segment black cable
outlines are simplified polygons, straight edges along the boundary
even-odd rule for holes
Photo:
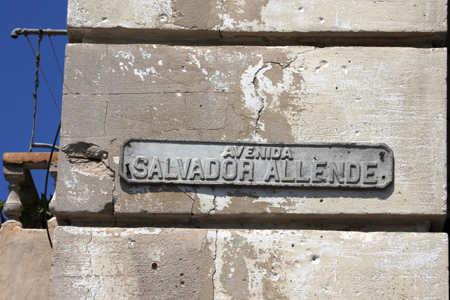
[[[57,57],[56,52],[53,45],[50,34],[48,37],[50,41],[54,55],[56,61],[59,69],[60,74],[63,84],[67,89],[70,93],[70,90],[66,84],[65,84],[64,80],[64,76],[62,72],[62,70],[60,66],[59,61]]]
[[[60,116],[61,116],[61,112],[57,104],[54,96],[48,82],[44,73],[42,69],[43,68],[40,68],[41,70],[42,75],[45,81],[50,93],[57,110]]]
[[[56,53],[56,51],[55,50],[50,36],[48,36],[50,42],[54,55],[55,59],[57,63],[58,67],[61,77],[61,78],[64,82],[64,79],[61,67],[60,66]]]
[[[60,122],[57,130],[50,155],[48,164],[47,168],[46,177],[45,183],[44,196],[47,197],[47,193],[48,181],[49,171],[51,164],[53,153],[55,149],[56,142],[60,131],[61,123],[62,122]],[[47,219],[48,205],[49,207],[48,200],[45,206],[44,204],[44,216],[46,223],[46,227],[47,235],[51,248],[53,248],[53,247],[48,227],[48,221]]]

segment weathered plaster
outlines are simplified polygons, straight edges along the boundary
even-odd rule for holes
[[[149,45],[82,45],[68,45],[65,95],[63,109],[62,144],[83,142],[96,144],[109,155],[103,161],[118,175],[118,160],[120,145],[128,138],[153,138],[215,140],[257,140],[273,142],[338,142],[385,143],[393,149],[395,160],[395,178],[392,186],[378,191],[293,189],[217,188],[198,188],[183,191],[173,186],[130,186],[115,176],[114,194],[103,198],[98,188],[99,197],[91,195],[91,199],[105,199],[95,211],[103,210],[105,204],[114,202],[114,215],[132,221],[131,215],[147,218],[162,214],[187,218],[244,214],[263,220],[270,212],[293,217],[311,215],[325,217],[344,213],[356,217],[388,214],[414,218],[424,216],[420,222],[445,218],[446,204],[446,148],[445,144],[446,70],[441,61],[446,58],[445,49],[382,48],[337,47],[333,48],[293,47],[200,47]],[[80,211],[61,188],[60,211]],[[90,105],[97,110],[79,110],[86,105]],[[135,70],[153,70],[145,76]],[[62,155],[61,166],[69,162]],[[88,78],[95,78],[98,84],[90,82]]]
[[[117,228],[96,228],[58,227],[55,238],[50,299],[59,299],[76,297],[82,299],[143,299],[271,299],[349,299],[357,297],[365,299],[448,299],[448,280],[447,235],[435,233],[370,233],[352,232],[285,230],[229,230],[138,228],[131,229]]]

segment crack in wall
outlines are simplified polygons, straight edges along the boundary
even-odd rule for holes
[[[265,104],[265,99],[260,95],[256,86],[256,82],[258,74],[261,70],[267,67],[267,63],[263,63],[265,64],[255,72],[254,77],[252,83],[256,93],[260,99],[261,103],[261,106],[257,113],[257,117],[255,119],[255,130],[254,135],[256,136],[258,133],[259,121],[265,108],[266,102]]]
[[[261,97],[262,101],[262,105],[260,109],[258,110],[257,114],[257,118],[255,120],[255,135],[259,134],[258,133],[259,121],[262,115],[263,111],[265,108],[265,99]]]
[[[227,111],[229,107],[231,107],[233,111],[236,115],[244,118],[250,120],[254,120],[254,118],[249,117],[243,114],[238,113],[236,110],[236,109],[233,104],[235,103],[232,103],[228,105],[227,109]]]
[[[306,53],[314,50],[314,48],[301,52],[299,52],[295,57],[295,58],[289,61],[284,65],[282,63],[275,61],[267,61],[263,62],[263,65],[255,72],[252,83],[256,94],[259,98],[261,102],[261,106],[257,113],[257,115],[255,119],[255,129],[254,133],[255,137],[258,133],[258,130],[260,126],[260,121],[263,113],[267,106],[267,99],[264,97],[259,93],[257,85],[258,75],[262,70],[267,69],[268,69],[270,65],[276,65],[280,66],[282,70],[284,70],[288,68],[302,55]]]
[[[90,229],[90,239],[88,243],[86,243],[86,250],[88,254],[89,258],[90,274],[91,279],[95,277],[94,270],[94,268],[92,260],[92,254],[89,247],[93,242],[93,231],[94,230]],[[91,299],[95,299],[100,287],[98,286],[94,289],[91,287],[93,291],[93,298]]]
[[[194,210],[195,200],[196,202],[195,198],[190,195],[186,192],[181,189],[180,187],[176,186],[176,187],[179,191],[183,193],[192,200],[192,203],[190,211],[190,218],[188,224],[188,228],[192,228],[191,227],[193,220]]]
[[[183,83],[170,78],[167,78],[169,77],[163,75],[162,77],[168,80],[177,84],[182,85],[187,87],[191,87],[189,86],[191,85]],[[162,92],[163,94],[166,92]],[[169,93],[171,93],[170,91]]]
[[[106,168],[112,173],[112,181],[111,200],[111,214],[114,219],[114,227],[115,227],[117,223],[117,219],[115,216],[115,205],[117,201],[115,194],[116,186],[115,182],[116,178],[116,172],[110,167],[109,162],[107,158],[106,158],[101,161]]]
[[[190,229],[192,225],[194,212],[193,213],[194,208],[195,200],[192,196],[191,198],[186,192],[185,194],[190,198],[193,200],[190,213],[190,217],[188,225],[188,226]]]
[[[103,134],[106,134],[106,124],[108,115],[108,111],[109,101],[106,102],[105,115],[103,125]]]
[[[217,271],[216,262],[217,255],[217,251],[218,247],[217,248],[218,234],[218,230],[215,230],[216,233],[214,245],[214,250],[213,263],[214,269],[211,277],[212,283],[212,300],[216,299],[215,298],[215,288],[214,277]]]
[[[224,2],[227,0],[222,0],[221,3],[221,8],[222,12],[221,19],[221,23],[218,29],[219,37],[221,39],[223,39],[222,33],[222,29],[224,25],[225,19],[225,11]]]
[[[216,200],[217,196],[215,195],[213,195],[213,202],[212,200],[213,204],[213,208],[208,211],[208,214],[212,214],[213,210],[214,212],[216,208]]]

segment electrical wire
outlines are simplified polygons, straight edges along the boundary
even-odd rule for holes
[[[49,84],[46,78],[43,70],[40,64],[40,47],[43,35],[43,31],[41,27],[39,30],[37,53],[35,51],[29,38],[27,34],[23,34],[26,36],[31,49],[35,57],[36,62],[35,81],[35,90],[33,94],[34,100],[33,126],[32,131],[32,135],[30,143],[30,153],[32,149],[35,131],[35,121],[37,106],[37,91],[39,84],[39,70],[40,70],[48,88],[58,112],[61,117],[61,113]],[[56,146],[57,139],[60,132],[61,126],[61,122],[60,122],[57,130],[51,150],[48,163],[45,182],[44,194],[43,195],[44,199],[47,199],[48,179],[53,155],[54,151],[57,147]],[[49,201],[46,201],[45,206],[44,204],[43,226],[45,225],[46,230],[49,243],[51,248],[53,247],[49,231],[47,216],[49,208]],[[51,39],[49,34],[49,39],[55,58],[64,86],[65,86],[63,74],[58,60],[54,46]]]
[[[62,70],[60,66],[59,61],[57,57],[56,52],[51,39],[51,38],[50,34],[48,37],[50,41],[51,45],[54,55],[56,61],[58,66],[59,71],[63,84],[68,91],[70,92],[70,91],[69,87],[65,84],[64,77]]]
[[[39,29],[38,45],[36,54],[30,40],[28,36],[26,35],[28,41],[31,49],[36,59],[35,84],[35,91],[33,95],[35,102],[33,118],[33,123],[32,136],[30,144],[30,153],[32,150],[32,148],[35,130],[35,120],[37,104],[37,89],[39,85],[39,70],[40,70],[44,78],[58,112],[61,117],[61,113],[51,89],[40,64],[40,46],[43,35],[42,33],[42,29]],[[45,182],[44,195],[45,199],[47,199],[47,193],[49,172],[51,165],[53,155],[56,145],[57,139],[60,131],[61,125],[60,121],[51,150],[48,163]],[[49,232],[47,216],[49,208],[49,201],[47,201],[43,208],[44,209],[43,220],[46,230],[49,243],[51,248],[53,248],[53,246]],[[59,64],[53,44],[49,35],[49,38],[58,67],[60,74],[64,84],[64,80],[61,68]]]
[[[61,117],[61,112],[58,106],[54,96],[47,80],[44,73],[41,67],[41,72],[48,88],[54,103],[59,114]]]
[[[64,78],[61,67],[60,66],[56,53],[54,46],[51,39],[50,34],[48,37],[53,51],[54,55],[59,71],[59,72],[61,76],[61,78],[64,82]]]
[[[48,184],[49,170],[51,166],[52,157],[54,152],[57,140],[60,130],[61,126],[61,122],[60,122],[57,130],[50,154],[46,175],[44,192],[44,196],[47,197],[47,190]],[[48,224],[47,215],[49,203],[47,201],[47,203],[44,207],[44,214],[46,222],[46,227],[47,235],[51,248],[53,248],[53,247],[49,231]]]
[[[29,152],[32,152],[32,146],[34,138],[35,132],[35,125],[37,106],[37,91],[39,86],[39,82],[40,52],[40,46],[42,39],[42,29],[39,29],[37,52],[35,55],[36,68],[35,75],[35,89],[33,94],[34,102],[34,106],[32,124],[32,131],[29,149]],[[27,38],[31,46],[31,43],[27,35]]]
[[[61,112],[54,96],[49,84],[47,80],[44,72],[41,66],[39,66],[40,70],[45,81],[48,89],[52,98],[56,108],[60,116],[61,116]],[[35,56],[36,56],[36,53],[28,37],[29,36],[26,36],[30,45],[32,51]],[[59,68],[59,64],[57,60],[58,66]],[[63,80],[64,86],[65,84]]]
[[[57,57],[56,52],[53,45],[50,34],[48,37],[50,41],[53,51],[55,59],[57,63],[61,77],[63,84],[67,90],[71,93],[70,89],[69,88],[65,83],[64,78],[64,76]]]

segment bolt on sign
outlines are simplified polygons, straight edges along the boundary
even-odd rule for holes
[[[394,158],[392,150],[386,144],[325,144],[237,142],[221,141],[207,142],[203,141],[130,139],[124,142],[121,149],[120,164],[120,177],[130,184],[178,184],[201,185],[234,185],[344,188],[385,188],[392,182],[394,174]]]

